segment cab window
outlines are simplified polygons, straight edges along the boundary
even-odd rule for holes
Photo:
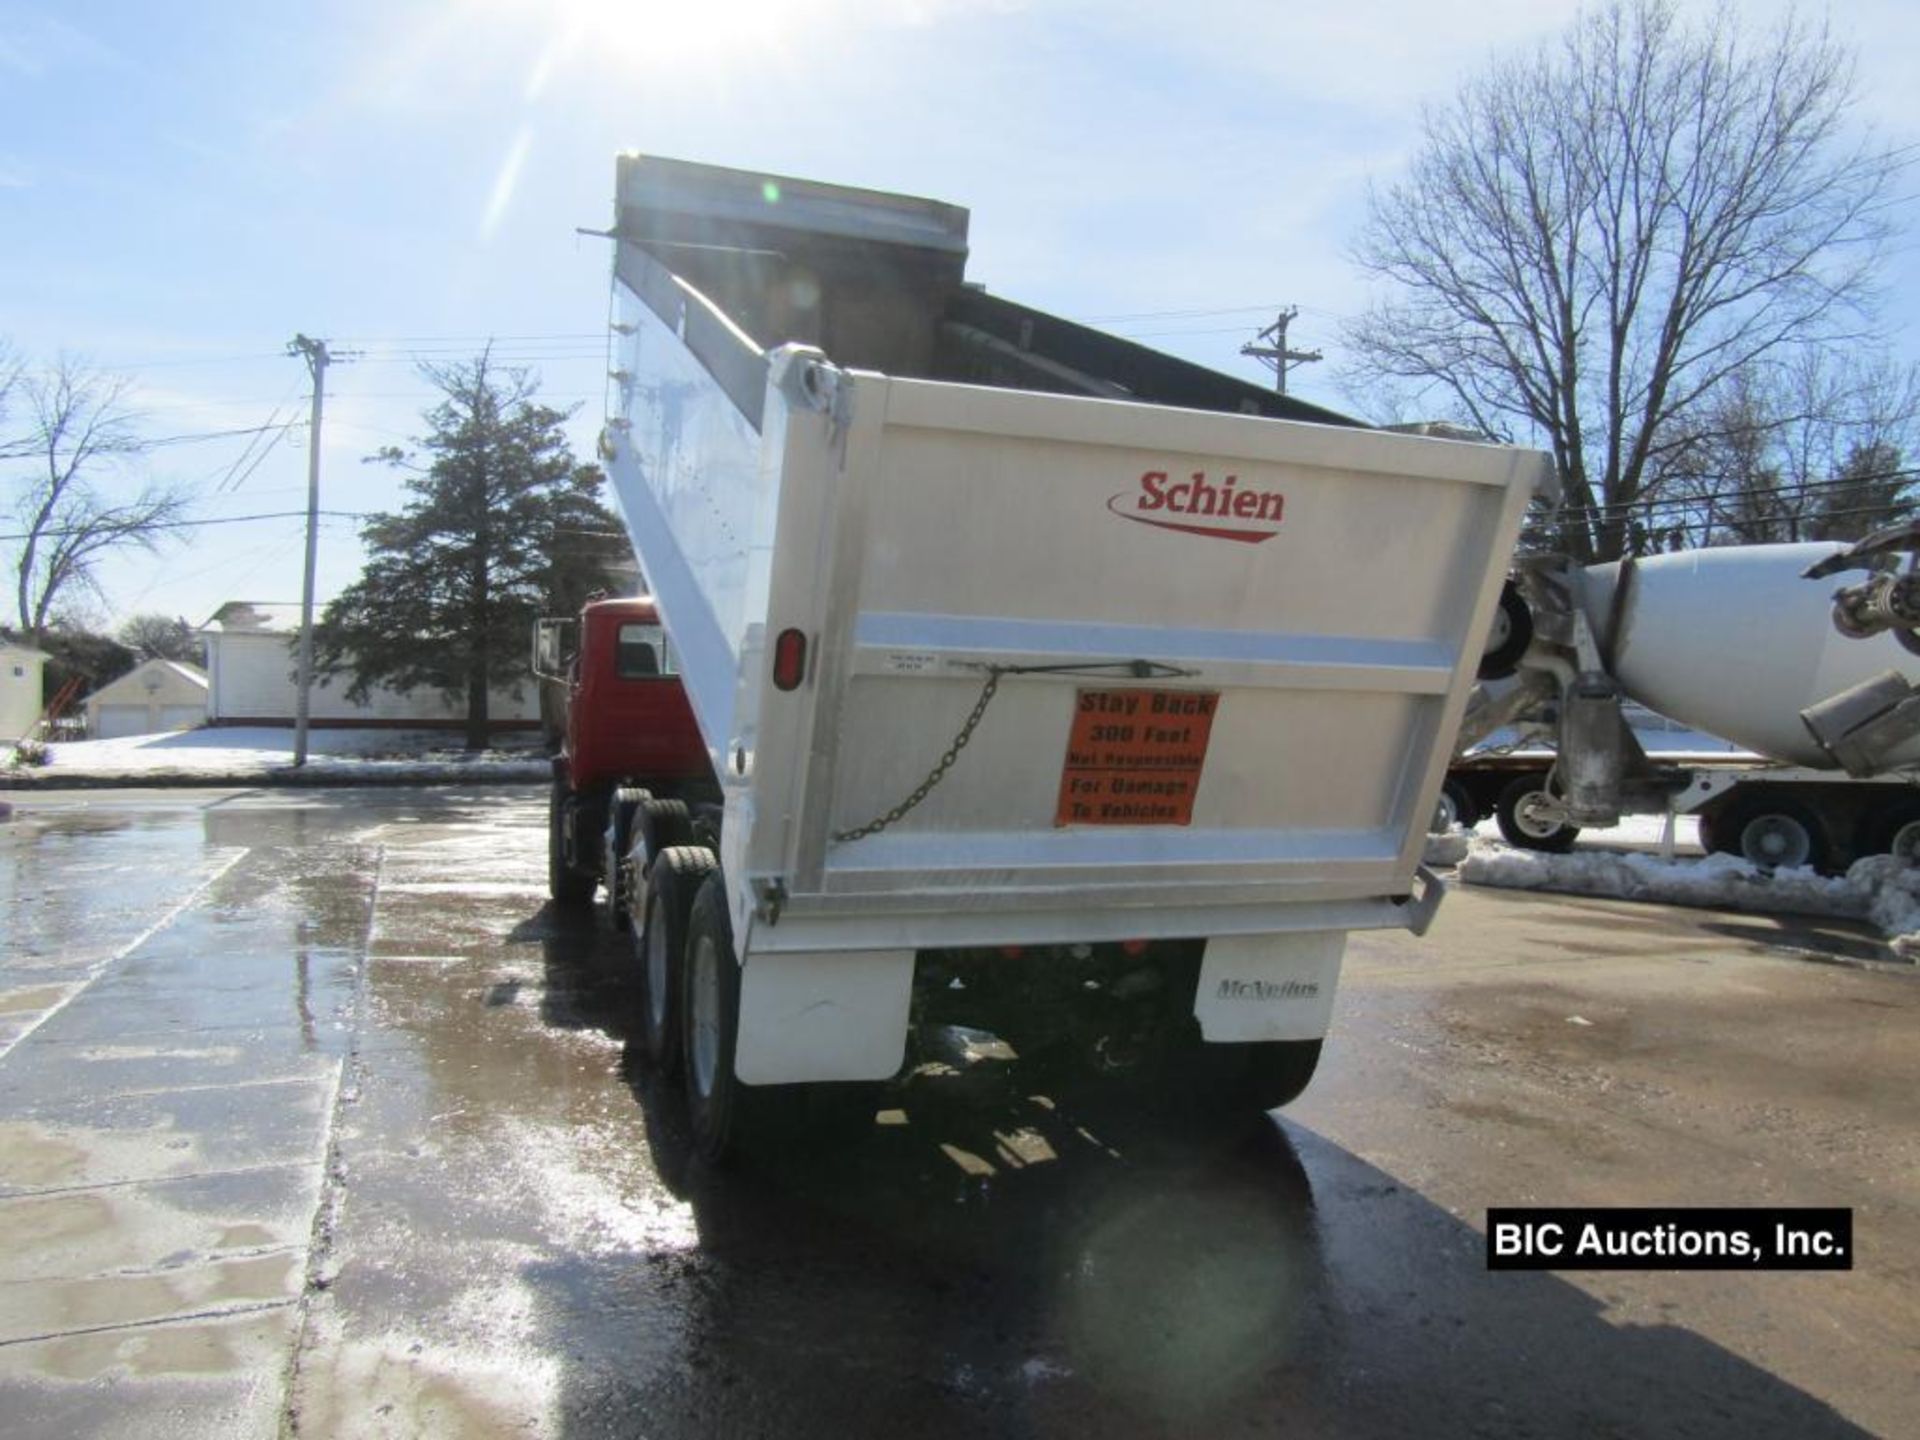
[[[656,624],[630,623],[619,626],[616,644],[615,671],[618,677],[624,679],[652,678],[674,674],[675,670],[662,627]]]

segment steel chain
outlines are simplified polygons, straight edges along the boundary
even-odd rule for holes
[[[881,816],[861,826],[832,834],[830,840],[839,843],[861,839],[883,831],[917,807],[940,782],[955,763],[972,738],[996,692],[1004,669],[989,666],[987,680],[970,714],[951,744],[930,773],[907,798]]]

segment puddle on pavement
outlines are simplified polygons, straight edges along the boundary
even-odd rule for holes
[[[305,1248],[320,1190],[321,1166],[317,1160],[309,1164],[229,1172],[178,1179],[67,1190],[0,1199],[0,1284],[72,1279],[116,1273],[174,1269],[249,1252]]]
[[[258,1313],[205,1320],[144,1325],[137,1328],[67,1336],[12,1347],[10,1360],[0,1360],[0,1378],[21,1374],[71,1382],[179,1379],[200,1381],[229,1375],[249,1382],[283,1362],[295,1322],[294,1306],[287,1304]],[[124,1412],[126,1397],[102,1406],[111,1414]],[[98,1433],[92,1427],[82,1426],[68,1433]],[[16,1409],[27,1408],[16,1400]]]
[[[0,1015],[30,1014],[46,1010],[75,991],[74,985],[31,985],[0,991]]]
[[[0,1345],[91,1330],[139,1325],[166,1320],[187,1319],[241,1307],[290,1302],[298,1297],[304,1281],[304,1252],[290,1252],[243,1259],[215,1261],[168,1271],[37,1282],[31,1287],[0,1287]]]

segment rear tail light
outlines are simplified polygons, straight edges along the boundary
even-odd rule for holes
[[[779,633],[775,641],[773,664],[773,683],[780,691],[791,691],[797,688],[804,678],[806,661],[806,635],[798,628],[789,628]]]

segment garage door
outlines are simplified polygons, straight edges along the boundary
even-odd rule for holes
[[[106,704],[100,707],[96,738],[111,739],[147,733],[149,724],[149,711],[146,705]]]
[[[168,705],[161,708],[160,717],[161,729],[171,731],[194,728],[205,723],[206,715],[204,705]]]

